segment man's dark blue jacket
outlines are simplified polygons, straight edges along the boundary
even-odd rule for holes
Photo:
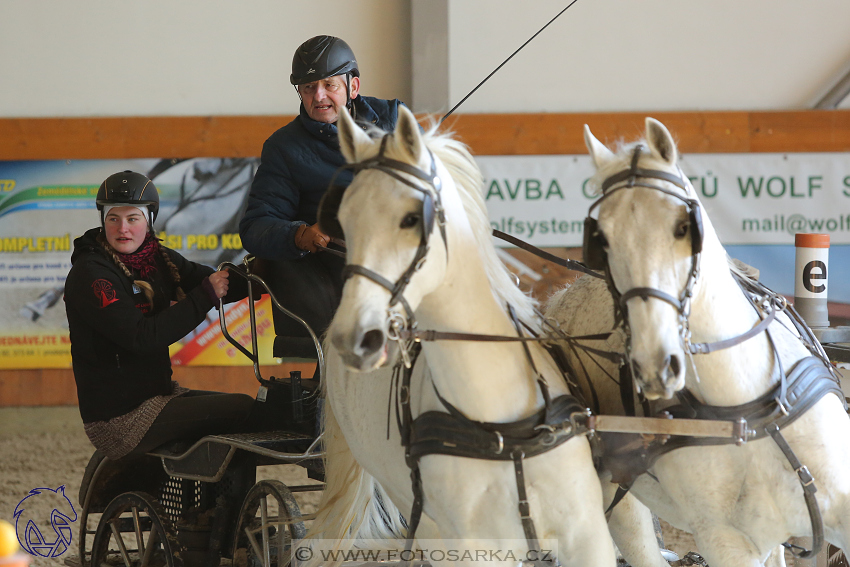
[[[346,163],[339,148],[337,125],[314,121],[310,118],[302,104],[299,116],[270,136],[263,146],[260,164],[252,184],[246,212],[240,223],[240,235],[244,249],[260,257],[276,260],[296,259],[307,253],[295,247],[294,238],[299,225],[316,223],[318,205],[338,168]],[[353,100],[356,120],[360,123],[373,125],[387,131],[393,131],[397,119],[399,100],[388,100],[359,96]],[[352,179],[352,173],[345,169],[336,177],[335,184],[348,185]]]

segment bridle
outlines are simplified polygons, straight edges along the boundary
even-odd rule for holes
[[[626,350],[629,355],[631,334],[627,314],[627,301],[638,296],[645,300],[652,297],[668,303],[677,310],[680,336],[686,351],[694,355],[693,348],[701,349],[690,342],[689,316],[694,287],[699,276],[701,254],[704,234],[700,204],[698,200],[687,196],[690,186],[685,177],[664,171],[637,167],[643,146],[637,145],[633,151],[630,167],[605,179],[602,184],[602,196],[591,205],[585,220],[583,250],[586,265],[593,269],[605,271],[609,289],[615,301],[616,319],[622,323],[627,337]],[[613,282],[604,245],[604,235],[600,232],[597,220],[590,215],[601,203],[617,192],[638,187],[651,189],[673,197],[683,202],[688,210],[691,245],[691,265],[685,285],[678,297],[661,290],[649,287],[636,287],[621,293]],[[668,182],[683,190],[685,196],[645,179],[653,179]]]
[[[448,247],[446,233],[446,218],[441,199],[442,180],[437,173],[437,163],[432,153],[429,149],[430,169],[426,171],[408,163],[389,158],[385,154],[389,133],[382,138],[379,152],[375,157],[341,167],[352,170],[356,174],[366,170],[378,170],[415,190],[423,195],[421,212],[422,228],[419,244],[412,261],[395,282],[393,282],[367,267],[356,264],[347,264],[343,270],[343,278],[347,279],[355,275],[360,275],[376,283],[390,292],[390,298],[387,309],[388,315],[388,337],[392,340],[401,340],[401,331],[416,328],[415,313],[404,296],[405,291],[415,273],[421,269],[425,262],[429,249],[430,239],[436,225],[438,227],[448,256]],[[393,308],[400,302],[406,314],[406,320]],[[319,214],[335,216],[336,211],[326,210]],[[341,193],[345,189],[331,188]],[[340,194],[333,198],[342,199]]]

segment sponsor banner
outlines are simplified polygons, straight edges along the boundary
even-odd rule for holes
[[[190,260],[214,267],[223,261],[239,263],[245,254],[238,233],[238,223],[258,159],[197,158],[181,160],[154,159],[0,162],[0,368],[58,368],[71,366],[70,343],[63,300],[64,282],[70,267],[74,239],[100,222],[94,199],[103,179],[115,172],[130,169],[152,177],[160,192],[161,207],[155,227],[164,245],[176,250]],[[222,337],[218,324],[218,311],[211,310],[204,324],[172,347],[173,363],[184,365],[251,365],[250,361]],[[274,338],[268,298],[257,303],[261,364],[273,364],[271,344]],[[230,332],[241,344],[251,347],[246,300],[226,307]]]
[[[191,334],[171,347],[171,360],[173,365],[226,366],[245,365],[247,360],[244,354],[227,340],[222,331],[216,311],[216,317],[205,326],[201,325]],[[247,298],[226,307],[225,316],[226,328],[231,337],[251,353],[252,347],[249,306]],[[265,294],[255,305],[258,349],[261,355],[271,353],[275,336],[273,327],[271,298]],[[266,361],[260,363],[267,364],[272,360],[266,355]]]
[[[723,244],[793,244],[795,232],[829,233],[833,245],[850,244],[850,155],[842,153],[796,153],[792,154],[687,154],[680,159],[681,167],[693,184]],[[487,203],[493,227],[540,246],[580,246],[582,241],[583,220],[591,203],[596,198],[587,182],[594,170],[589,156],[480,156],[476,158],[484,173]]]
[[[161,209],[155,227],[164,244],[196,262],[214,266],[225,260],[239,262],[244,255],[238,233],[238,222],[258,161],[254,158],[197,158],[193,159],[156,159],[0,162],[0,368],[35,368],[70,367],[70,347],[62,297],[74,239],[100,222],[93,199],[101,182],[110,174],[127,169],[142,172],[153,179],[160,191]],[[833,258],[850,241],[850,156],[839,153],[819,154],[695,154],[682,157],[682,168],[694,185],[723,243],[734,245],[781,245],[761,248],[793,248],[794,232],[814,232],[830,234]],[[484,189],[493,227],[541,247],[570,247],[581,246],[584,216],[595,198],[587,182],[594,171],[589,156],[478,156],[486,180]],[[213,310],[205,324],[173,348],[175,364],[249,364],[248,360],[219,336],[199,340],[218,318]],[[830,301],[850,301],[849,278],[843,274],[845,262],[831,262]],[[758,265],[768,286],[793,279],[793,262],[788,266]],[[271,324],[267,308],[257,324],[268,338]],[[261,348],[262,364],[272,364],[271,349]],[[235,326],[244,326],[244,312],[234,318]]]

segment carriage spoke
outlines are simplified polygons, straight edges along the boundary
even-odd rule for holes
[[[121,534],[116,524],[120,519],[114,519],[109,521],[109,525],[124,562],[126,567],[132,567],[128,552],[122,538]]]
[[[147,567],[152,557],[156,542],[157,532],[156,530],[151,530],[148,541],[147,547],[144,551],[144,554],[140,563],[140,567]]]
[[[268,522],[268,515],[267,502],[266,498],[261,498],[260,503],[261,519],[263,543],[263,556],[265,559],[265,566],[271,566],[270,549],[270,542]]]
[[[141,531],[141,525],[139,513],[139,510],[137,506],[133,506],[132,509],[136,539],[137,548],[139,555],[143,554],[145,550],[143,537]]]
[[[251,545],[256,556],[259,557],[263,555],[263,551],[258,544],[255,536],[253,531],[251,530],[250,526],[246,526],[245,531],[248,540]]]

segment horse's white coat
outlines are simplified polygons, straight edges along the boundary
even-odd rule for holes
[[[659,459],[651,470],[657,481],[645,473],[635,484],[631,492],[671,524],[694,534],[700,552],[712,567],[761,566],[775,548],[792,536],[811,536],[810,522],[798,479],[772,439],[767,438],[738,446],[692,447],[672,451]],[[633,337],[632,354],[639,362],[643,390],[652,397],[669,397],[682,384],[707,404],[727,406],[748,402],[767,391],[778,378],[773,352],[764,333],[738,346],[688,360],[679,339],[677,314],[670,305],[653,298],[646,301],[636,298],[629,301],[628,312]],[[620,293],[635,287],[654,287],[678,297],[684,287],[691,260],[690,236],[681,239],[673,235],[687,218],[681,201],[652,189],[632,188],[613,195],[599,206],[599,224],[608,242],[607,251],[612,278]],[[827,395],[803,416],[782,431],[789,444],[816,479],[827,540],[850,551],[850,421],[837,396]],[[754,326],[759,318],[731,276],[726,253],[703,209],[704,239],[700,275],[695,286],[690,325],[694,342],[712,342],[740,334]],[[585,277],[550,299],[547,315],[559,320],[563,329],[577,335],[612,329],[614,308],[604,282]],[[640,161],[641,167],[678,173],[673,139],[661,123],[647,118],[647,144],[650,151]],[[798,360],[809,355],[783,314],[770,328],[786,372]],[[631,146],[614,154],[587,132],[586,139],[597,169],[596,182],[629,166]],[[603,413],[623,413],[617,386],[582,355],[601,396]],[[684,360],[684,381],[665,383],[659,371],[671,355]],[[608,347],[622,351],[622,337],[615,337]],[[772,553],[771,564],[782,565],[781,553]],[[668,182],[652,180],[667,189],[681,191]],[[615,534],[616,541],[629,535]],[[689,197],[698,198],[691,188]]]
[[[385,354],[389,292],[365,277],[353,276],[345,285],[342,301],[328,336],[327,372],[328,430],[326,445],[330,468],[324,510],[317,524],[324,527],[321,538],[340,537],[352,530],[375,535],[365,527],[375,479],[406,515],[412,506],[411,484],[393,413],[387,438],[387,407],[390,394],[390,371],[379,366]],[[495,254],[482,197],[480,172],[462,145],[447,138],[421,134],[413,116],[402,107],[397,128],[388,141],[385,155],[429,171],[431,163],[426,144],[435,156],[443,186],[442,198],[447,217],[447,252],[438,229],[433,232],[426,261],[413,278],[404,295],[414,310],[421,329],[508,335],[517,334],[504,308],[508,300],[525,322],[537,328],[531,300],[519,292]],[[520,344],[448,342],[424,343],[412,390],[414,416],[426,410],[445,410],[435,396],[432,383],[444,397],[472,419],[505,423],[530,415],[543,404],[528,361]],[[526,480],[532,515],[540,539],[557,539],[561,564],[578,567],[614,567],[615,557],[603,514],[601,493],[586,437],[576,437],[548,453],[525,460]],[[417,536],[465,540],[469,546],[478,540],[497,539],[525,540],[517,509],[517,491],[512,463],[428,455],[421,460],[426,514],[431,520]],[[346,235],[347,263],[365,266],[393,282],[408,267],[419,243],[422,222],[410,228],[399,227],[404,216],[421,211],[421,194],[383,173],[371,169],[358,174],[342,200],[338,215]],[[361,161],[377,154],[380,145],[355,126],[343,113],[340,125],[341,148],[348,161]],[[531,344],[535,364],[547,380],[553,396],[566,392],[564,380],[541,347]],[[389,348],[390,362],[395,358],[395,348]]]

